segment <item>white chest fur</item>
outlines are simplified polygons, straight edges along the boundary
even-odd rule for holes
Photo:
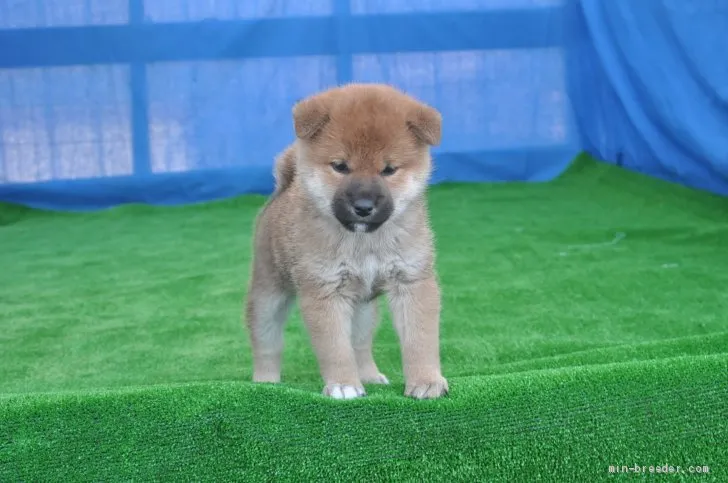
[[[327,250],[328,256],[318,257],[307,264],[307,274],[319,284],[319,289],[330,295],[339,295],[352,300],[361,301],[369,300],[388,290],[392,285],[417,277],[423,270],[428,260],[426,250],[419,249],[411,243],[403,246],[398,243],[396,237],[385,238],[370,234],[352,234]]]
[[[366,300],[378,295],[397,270],[397,264],[393,257],[383,253],[339,251],[331,254],[330,258],[319,260],[311,269],[311,274],[318,282],[321,289],[332,295],[336,294],[355,300]]]
[[[382,260],[374,254],[367,254],[350,267],[352,275],[360,280],[363,290],[371,291],[377,281],[386,278],[387,266],[393,268],[394,264],[388,260]]]

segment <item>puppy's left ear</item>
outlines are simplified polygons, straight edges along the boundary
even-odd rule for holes
[[[329,111],[324,99],[319,96],[314,96],[303,100],[294,105],[293,110],[294,129],[297,137],[304,140],[313,138],[324,126],[329,120]]]
[[[434,146],[438,145],[441,140],[441,129],[442,117],[440,113],[434,108],[419,102],[412,112],[408,121],[408,126],[417,138],[429,145]]]

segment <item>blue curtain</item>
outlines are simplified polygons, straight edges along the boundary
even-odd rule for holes
[[[599,158],[652,176],[725,195],[728,194],[728,0],[580,0],[575,17],[570,18],[572,39],[568,48],[569,92],[585,150]]]
[[[0,200],[56,210],[91,210],[132,202],[174,205],[248,193],[270,193],[272,186],[271,168],[274,156],[292,140],[291,105],[302,97],[334,85],[354,81],[392,83],[438,108],[444,116],[443,143],[435,151],[435,181],[544,181],[556,177],[583,148],[608,161],[717,192],[727,192],[726,109],[728,62],[721,62],[728,30],[725,0],[254,0],[0,0]]]

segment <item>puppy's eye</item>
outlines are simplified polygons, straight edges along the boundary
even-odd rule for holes
[[[350,173],[350,169],[346,163],[342,161],[336,161],[331,163],[332,168],[337,172],[342,174],[346,174]]]
[[[400,168],[389,165],[387,165],[381,172],[382,177],[383,176],[390,176],[394,174],[394,173]]]

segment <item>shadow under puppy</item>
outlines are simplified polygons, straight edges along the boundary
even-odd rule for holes
[[[324,380],[323,394],[342,400],[365,395],[363,383],[389,383],[372,358],[372,339],[378,319],[376,297],[386,293],[400,343],[406,385],[405,395],[420,399],[440,397],[448,393],[448,383],[441,373],[439,345],[440,292],[435,272],[433,239],[428,217],[425,193],[431,171],[430,147],[441,142],[441,114],[432,108],[391,87],[377,84],[351,84],[326,91],[302,100],[292,108],[296,139],[275,161],[276,190],[258,215],[255,229],[254,254],[245,315],[254,356],[254,382],[280,382],[284,324],[296,295]]]

